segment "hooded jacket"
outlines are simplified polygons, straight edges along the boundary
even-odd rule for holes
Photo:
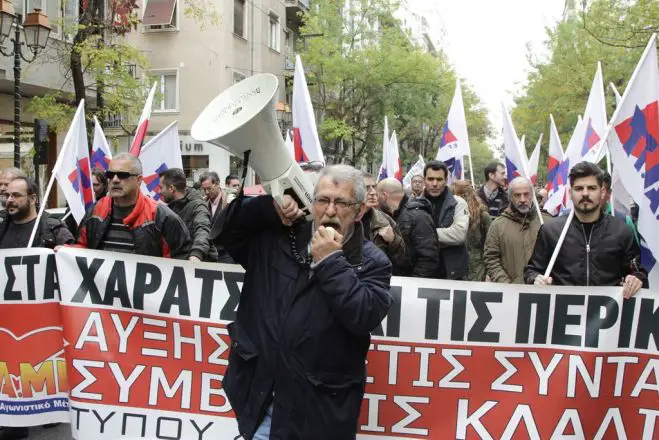
[[[187,227],[191,237],[191,241],[190,256],[194,256],[204,261],[216,262],[218,258],[217,251],[214,245],[209,241],[209,236],[211,225],[211,215],[207,203],[203,200],[198,191],[190,189],[186,189],[184,197],[169,203],[168,207],[178,215]]]
[[[524,284],[524,269],[532,255],[536,240],[541,224],[536,211],[533,207],[529,213],[523,214],[509,206],[503,213],[492,222],[485,242],[483,258],[488,275],[493,282],[500,283]]]
[[[405,241],[406,257],[404,265],[393,265],[393,275],[432,278],[438,277],[440,248],[438,239],[432,216],[432,209],[429,201],[423,198],[412,199],[404,196],[397,210],[393,213],[393,217],[397,224]]]

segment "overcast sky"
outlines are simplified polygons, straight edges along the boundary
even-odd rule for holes
[[[500,104],[502,99],[510,110],[515,92],[519,91],[528,73],[527,44],[540,51],[545,38],[545,26],[551,26],[561,19],[565,0],[408,0],[408,5],[428,11],[426,15],[436,36],[460,76],[465,79],[476,91],[487,107],[497,139],[501,138],[500,134],[502,123]],[[440,29],[445,32],[438,34]]]

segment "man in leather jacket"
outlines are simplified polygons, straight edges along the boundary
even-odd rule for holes
[[[600,206],[603,188],[603,172],[597,165],[589,162],[580,162],[571,169],[569,174],[570,188],[575,214],[553,268],[548,278],[544,274],[568,217],[564,216],[548,220],[540,230],[533,254],[525,270],[525,280],[526,284],[549,285],[602,286],[623,286],[623,295],[628,299],[644,286],[647,287],[647,272],[640,267],[640,248],[636,243],[631,229],[619,218],[603,215]]]

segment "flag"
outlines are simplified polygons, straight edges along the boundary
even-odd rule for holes
[[[584,131],[584,121],[581,115],[578,115],[577,123],[564,154],[564,162],[560,165],[565,174],[566,183],[562,189],[562,193],[558,198],[558,210],[564,212],[572,207],[572,202],[569,196],[569,185],[568,181],[569,171],[575,164],[581,161],[579,154],[579,149],[581,148]],[[548,206],[553,207],[554,200]]]
[[[293,158],[295,157],[295,149],[293,141],[291,137],[291,132],[287,128],[286,133],[285,144],[288,150]]]
[[[91,180],[91,172],[85,121],[84,100],[81,100],[65,138],[54,172],[59,185],[66,198],[71,214],[79,225],[86,211],[94,203],[94,195]]]
[[[317,131],[315,117],[300,55],[296,55],[295,71],[294,75],[292,119],[293,127],[293,136],[295,155],[296,162],[303,162],[316,161],[325,163]]]
[[[409,188],[411,185],[411,181],[414,176],[418,175],[422,175],[425,166],[425,162],[422,156],[420,154],[417,162],[412,166],[403,179],[403,184],[404,188]]]
[[[142,192],[156,200],[160,200],[160,193],[159,186],[160,180],[159,175],[168,169],[173,168],[183,168],[180,146],[177,121],[174,121],[168,126],[145,144],[140,153],[139,157],[142,163],[143,169],[143,175]]]
[[[378,181],[382,180],[382,179],[386,178],[386,169],[387,157],[391,140],[389,136],[388,125],[388,119],[386,115],[384,118],[384,128],[382,148],[382,162],[380,168],[378,172]]]
[[[659,218],[659,70],[657,63],[656,34],[653,34],[629,82],[611,121],[611,129],[606,140],[619,177],[628,193],[639,206],[638,232],[641,236],[641,263],[650,274],[650,285],[656,287],[659,283],[659,266],[655,263],[659,255],[659,235],[656,230]]]
[[[112,158],[112,155],[106,138],[100,123],[95,116],[94,118],[95,127],[94,130],[94,135],[90,160],[91,166],[93,168],[98,168],[107,171],[110,162]]]
[[[537,184],[537,178],[539,162],[540,150],[543,137],[543,134],[541,133],[536,145],[528,162],[528,168],[531,180],[534,186]]]
[[[525,169],[525,160],[522,153],[520,144],[509,114],[503,103],[502,102],[503,122],[504,150],[505,161],[508,181],[512,181],[515,177],[528,175]]]
[[[394,130],[390,139],[385,171],[386,175],[385,177],[393,177],[401,181],[403,177],[402,172],[402,168],[400,159],[399,154],[398,143],[396,131]]]
[[[447,120],[444,125],[437,154],[436,159],[445,163],[449,170],[448,182],[459,179],[463,179],[464,174],[463,157],[466,155],[470,156],[470,148],[460,81],[456,79],[456,86],[454,96],[449,111]]]
[[[136,133],[130,148],[129,152],[135,156],[139,156],[147,131],[153,103],[153,100],[158,82],[155,82],[151,89],[148,96],[136,129]]]
[[[631,206],[634,200],[624,187],[619,174],[616,168],[614,168],[612,174],[612,178],[611,191],[612,189],[611,199],[612,213],[619,212],[625,215],[631,215]],[[619,106],[622,98],[614,84],[610,82],[609,86],[615,94],[616,107]]]
[[[611,82],[609,85],[610,89],[611,88],[614,93],[615,97],[616,107],[619,105],[622,98],[614,84]]]
[[[608,124],[608,120],[606,114],[606,106],[605,102],[601,63],[598,62],[596,74],[592,84],[591,89],[583,117],[583,125],[578,147],[573,150],[570,157],[572,165],[582,161],[587,161],[596,163],[604,157],[605,151],[605,143],[602,138]]]
[[[550,214],[555,215],[559,213],[560,209],[565,203],[568,174],[568,163],[565,159],[561,141],[552,115],[550,115],[550,134],[547,171],[547,182],[546,187],[548,194],[544,207]]]

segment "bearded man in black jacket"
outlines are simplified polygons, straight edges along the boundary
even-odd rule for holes
[[[548,220],[540,230],[533,254],[525,270],[525,280],[526,284],[547,285],[606,286],[623,286],[623,294],[625,298],[632,297],[640,288],[648,286],[647,273],[640,266],[640,249],[635,240],[632,231],[625,222],[613,216],[603,214],[600,208],[600,203],[603,187],[603,172],[597,165],[589,162],[580,162],[571,169],[569,174],[570,188],[575,214],[553,268],[549,277],[543,276],[568,217],[564,216]]]

